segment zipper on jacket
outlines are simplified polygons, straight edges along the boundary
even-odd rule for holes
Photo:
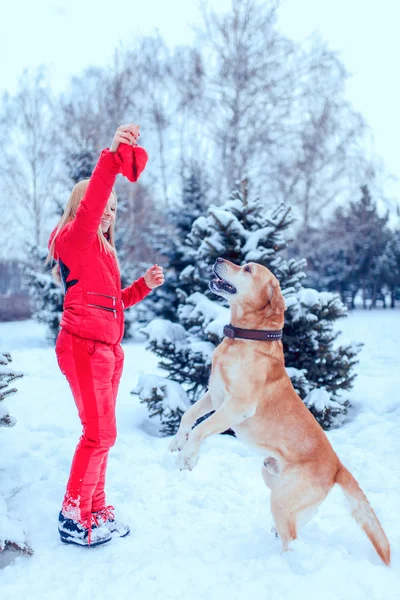
[[[101,306],[103,305],[93,304],[89,304],[88,302],[87,306],[89,306],[99,308],[104,310],[113,312],[114,314],[115,319],[117,319],[117,310],[109,307]]]
[[[113,307],[114,305],[115,307],[117,298],[113,296],[100,293],[94,292],[85,292],[89,295],[95,295],[104,297],[109,298],[113,300]]]

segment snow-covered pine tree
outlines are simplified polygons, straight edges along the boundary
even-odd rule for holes
[[[81,151],[75,152],[67,153],[66,158],[66,163],[69,177],[72,181],[74,185],[84,179],[90,178],[97,160],[95,152],[87,149],[82,149]]]
[[[160,287],[155,289],[146,302],[147,306],[154,316],[177,322],[179,319],[177,309],[182,298],[187,292],[187,282],[179,279],[181,273],[190,263],[185,244],[185,240],[191,229],[193,221],[206,212],[207,203],[206,196],[207,186],[202,176],[200,167],[195,162],[191,162],[185,170],[183,177],[183,185],[181,202],[170,209],[166,216],[165,230],[156,233],[157,251],[166,258],[165,273],[165,283]]]
[[[400,230],[397,230],[391,233],[384,250],[378,261],[378,268],[380,279],[383,285],[386,286],[390,294],[390,304],[393,309],[396,303],[396,299],[400,299]]]
[[[161,422],[161,430],[164,435],[173,435],[178,429],[183,412],[191,405],[184,390],[177,382],[161,377],[155,375],[149,376],[144,375],[140,377],[137,385],[133,393],[138,395],[142,402],[146,403],[151,418],[158,417]]]
[[[9,517],[6,502],[1,492],[1,480],[0,482],[0,552],[6,549],[12,549],[25,554],[32,554],[32,551],[26,542],[24,534],[18,522]],[[0,427],[11,427],[15,425],[16,421],[14,417],[10,416],[8,409],[4,403],[4,401],[16,393],[16,388],[8,386],[17,379],[21,378],[23,374],[12,369],[10,365],[12,361],[10,353],[4,350],[0,350]]]
[[[260,199],[248,200],[245,181],[241,188],[237,188],[225,204],[219,207],[211,206],[206,213],[195,221],[187,238],[187,253],[191,263],[181,272],[179,280],[190,290],[178,307],[179,323],[174,326],[181,328],[172,334],[169,320],[155,320],[144,329],[149,339],[149,346],[160,358],[160,366],[168,371],[169,378],[183,385],[191,402],[196,401],[204,392],[207,386],[213,349],[223,339],[222,326],[229,322],[229,311],[224,305],[224,300],[213,295],[208,287],[215,259],[220,256],[239,264],[253,261],[267,266],[278,278],[287,303],[283,344],[288,373],[296,390],[322,426],[326,428],[340,425],[348,410],[349,402],[340,397],[340,392],[351,387],[354,376],[351,372],[359,349],[348,346],[334,346],[334,342],[339,333],[334,331],[334,321],[346,314],[346,309],[338,297],[329,293],[320,293],[303,287],[305,259],[285,259],[279,254],[288,247],[284,234],[293,221],[290,209],[282,205],[268,212]],[[162,424],[165,432],[168,419],[163,419]]]
[[[4,351],[0,351],[0,426],[5,427],[10,427],[15,425],[16,421],[14,417],[10,416],[8,409],[4,403],[3,405],[4,400],[10,397],[16,393],[17,389],[13,387],[9,388],[10,383],[24,375],[20,372],[16,372],[9,366],[12,361],[10,353],[3,350]]]
[[[24,268],[24,277],[30,294],[33,313],[32,317],[39,322],[47,325],[46,337],[53,344],[58,334],[63,307],[63,292],[61,287],[55,283],[51,271],[51,267],[45,264],[46,257],[48,252],[46,248],[34,246],[30,249],[29,262]]]
[[[116,234],[116,246],[120,268],[121,284],[122,289],[131,285],[134,279],[133,270],[130,268],[125,256],[123,240],[123,236]],[[132,307],[124,310],[124,340],[128,339],[132,337],[132,326],[135,321],[135,313]]]
[[[63,292],[62,287],[56,284],[51,273],[51,266],[45,264],[48,252],[44,247],[31,246],[28,253],[28,259],[24,268],[24,278],[29,291],[33,312],[32,316],[39,322],[47,325],[46,337],[53,344],[58,334],[63,308]],[[73,186],[81,180],[90,177],[96,161],[94,152],[84,149],[77,152],[66,152],[65,159],[70,180]],[[65,206],[57,202],[59,217],[63,214]]]
[[[378,295],[381,294],[384,282],[381,276],[379,263],[390,237],[390,232],[387,226],[388,216],[381,217],[378,213],[377,207],[371,196],[367,186],[361,186],[361,197],[345,206],[338,207],[334,214],[322,231],[315,235],[313,244],[309,245],[310,281],[320,289],[339,292],[343,301],[351,307],[355,308],[355,298],[358,292],[362,292],[365,307],[368,299],[374,304]]]

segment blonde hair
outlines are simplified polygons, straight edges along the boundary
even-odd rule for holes
[[[85,179],[78,182],[73,188],[63,214],[57,225],[55,234],[49,247],[49,251],[45,263],[47,264],[54,259],[56,238],[65,225],[76,217],[78,207],[86,192],[90,179]],[[111,252],[115,257],[119,269],[119,265],[115,245],[115,218],[108,229],[109,240],[104,236],[100,224],[97,233],[97,237],[100,244],[101,251]],[[59,265],[57,263],[52,270],[53,277],[56,283],[61,285],[61,281]],[[117,205],[117,197],[114,190],[111,191],[115,199]]]

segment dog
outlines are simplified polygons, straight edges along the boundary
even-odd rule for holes
[[[224,432],[231,428],[239,439],[261,452],[264,457],[262,476],[267,487],[271,490],[270,503],[276,529],[282,544],[282,551],[286,551],[290,542],[296,538],[299,530],[315,513],[335,483],[339,484],[350,501],[353,516],[365,532],[385,565],[390,565],[390,544],[377,517],[356,480],[339,459],[321,427],[296,393],[285,369],[281,333],[284,323],[285,302],[277,278],[266,267],[253,262],[240,266],[219,257],[212,268],[216,277],[210,282],[210,290],[227,300],[231,310],[231,325],[225,328],[227,336],[214,351],[208,392],[184,413],[178,430],[169,447],[170,451],[179,451],[177,463],[181,470],[191,469],[195,466],[202,441],[210,435]],[[192,429],[194,423],[212,410],[216,411]],[[252,339],[241,338],[244,329]],[[265,335],[268,339],[253,339]]]

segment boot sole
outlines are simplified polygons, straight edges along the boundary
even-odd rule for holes
[[[88,544],[87,543],[83,544],[80,543],[74,540],[73,538],[65,536],[65,537],[60,534],[60,539],[62,543],[80,546],[81,547],[85,547],[89,548],[98,546],[110,542],[112,539],[112,537],[99,541]]]
[[[129,527],[127,531],[127,532],[123,534],[119,534],[117,530],[118,529],[112,530],[110,529],[105,525],[113,538],[122,538],[126,537],[131,533],[131,529]]]
[[[128,531],[128,532],[122,535],[121,535],[116,532],[110,532],[112,537],[113,538],[117,539],[118,538],[123,538],[127,537],[130,533],[130,531]]]
[[[119,537],[123,538],[126,537],[130,534],[130,530],[128,530],[128,532],[121,536]]]

